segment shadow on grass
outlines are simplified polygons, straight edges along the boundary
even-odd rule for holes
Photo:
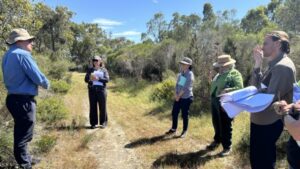
[[[204,149],[197,152],[193,152],[184,154],[170,153],[168,153],[160,157],[152,163],[152,168],[162,168],[170,166],[173,166],[179,168],[184,168],[195,169],[209,161],[217,158],[221,158],[219,154],[213,155],[206,154],[210,151],[206,149]]]
[[[174,136],[158,135],[160,136],[156,136],[149,138],[141,138],[134,141],[126,145],[125,144],[125,148],[135,148],[147,145],[151,145],[159,142],[163,142],[174,139],[178,139],[180,137],[178,136]]]

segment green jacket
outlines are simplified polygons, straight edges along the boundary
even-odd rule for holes
[[[221,94],[221,93],[224,89],[228,89],[230,91],[238,90],[243,88],[243,79],[241,73],[237,70],[233,68],[229,71],[222,74],[217,74],[213,81],[212,82],[210,93],[210,94],[212,97],[216,97]]]

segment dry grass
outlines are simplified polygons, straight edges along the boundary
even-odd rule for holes
[[[231,169],[245,169],[250,168],[249,163],[248,151],[249,141],[249,113],[244,113],[235,118],[234,122],[233,139],[233,151],[232,155],[221,159],[218,154],[222,149],[221,147],[212,152],[205,151],[205,146],[213,139],[213,129],[211,121],[211,117],[209,113],[202,115],[190,117],[190,123],[187,137],[183,139],[177,138],[164,137],[163,135],[171,126],[171,116],[170,114],[172,105],[165,106],[158,103],[149,102],[149,97],[154,88],[153,84],[146,84],[145,82],[131,83],[126,85],[122,79],[116,79],[109,85],[108,104],[108,114],[113,118],[122,126],[128,138],[129,142],[125,147],[135,149],[145,165],[149,168],[176,168]],[[278,162],[278,168],[286,168],[285,158]],[[183,126],[181,118],[179,122],[179,127]],[[181,133],[181,128],[179,128],[179,134]]]
[[[33,168],[42,169],[97,169],[97,162],[92,154],[89,153],[89,149],[87,148],[82,149],[81,147],[83,143],[82,142],[86,136],[87,132],[85,128],[86,119],[83,114],[86,110],[86,102],[84,94],[86,94],[86,86],[83,81],[84,75],[78,73],[74,73],[72,79],[72,87],[66,96],[62,96],[68,109],[69,115],[67,120],[60,127],[49,129],[44,129],[42,132],[57,136],[57,143],[55,147],[48,154],[43,157],[44,160],[38,165]]]
[[[171,117],[170,113],[172,105],[165,106],[158,103],[150,102],[149,98],[154,86],[143,81],[139,82],[126,81],[123,79],[116,79],[109,83],[108,104],[108,113],[109,119],[113,119],[121,126],[125,133],[128,140],[127,144],[123,145],[125,148],[134,149],[142,164],[141,168],[181,168],[222,169],[245,169],[249,168],[248,146],[249,142],[249,116],[246,112],[240,115],[234,120],[233,143],[233,153],[230,157],[221,158],[217,155],[223,148],[219,148],[212,152],[205,151],[205,145],[211,141],[213,136],[213,130],[209,113],[199,116],[194,116],[190,118],[190,124],[187,138],[182,139],[170,137],[164,137],[164,133],[171,127]],[[44,131],[57,136],[57,144],[51,152],[45,156],[44,161],[35,168],[42,169],[58,169],[62,168],[67,169],[94,169],[98,166],[97,161],[89,148],[79,148],[87,136],[87,131],[82,129],[86,121],[83,114],[84,110],[88,110],[88,103],[85,99],[87,93],[86,86],[83,82],[83,74],[74,73],[72,87],[69,93],[64,98],[65,102],[69,109],[70,114],[70,118],[66,121],[64,126],[58,130]],[[286,168],[286,163],[284,158],[278,161],[278,168]],[[179,122],[179,127],[183,126],[181,118]],[[107,127],[114,127],[110,125]]]

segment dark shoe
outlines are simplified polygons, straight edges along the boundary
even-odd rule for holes
[[[187,134],[187,131],[182,131],[181,136],[180,134],[180,138],[185,138]]]
[[[97,127],[95,125],[91,125],[90,129],[95,129]]]
[[[176,130],[175,129],[171,129],[164,134],[169,135],[171,135],[176,133]]]
[[[37,158],[32,158],[31,163],[32,166],[37,164],[41,162],[41,159]]]
[[[216,149],[219,145],[219,143],[215,141],[213,141],[213,142],[209,144],[206,148],[208,150],[212,150]]]
[[[223,157],[227,156],[231,154],[232,150],[231,148],[227,148],[223,150],[220,154],[221,157]]]

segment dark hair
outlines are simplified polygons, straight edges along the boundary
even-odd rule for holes
[[[290,52],[290,45],[288,41],[283,41],[282,39],[281,44],[281,51],[287,54],[291,53]],[[271,36],[271,37],[273,41],[277,41],[281,39],[280,38],[276,36]]]
[[[190,72],[191,71],[192,71],[193,68],[191,64],[189,67]]]
[[[102,61],[99,65],[99,67],[104,67],[104,65]],[[92,67],[95,67],[93,61],[92,63]]]

